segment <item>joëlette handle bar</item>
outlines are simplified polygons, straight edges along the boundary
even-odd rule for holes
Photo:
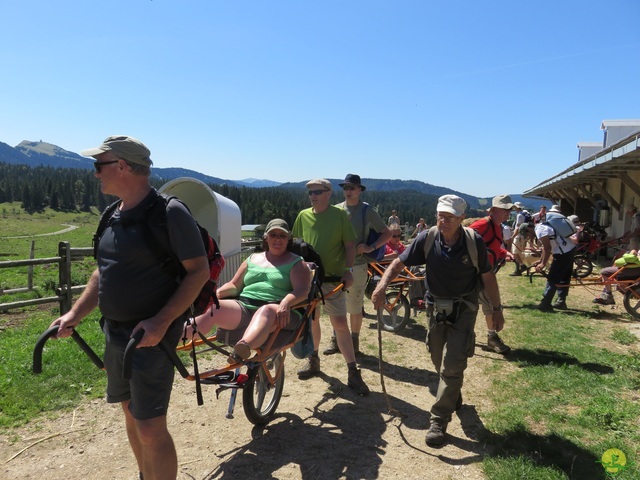
[[[145,333],[143,328],[137,330],[128,343],[125,349],[123,361],[123,366],[122,377],[127,380],[131,379],[133,363],[133,356],[137,347]],[[164,350],[182,377],[187,378],[190,374],[177,354],[175,349],[168,344],[166,338],[163,338],[158,345],[158,346]]]
[[[32,369],[35,374],[40,374],[42,371],[42,354],[45,343],[48,339],[56,336],[60,327],[56,325],[46,330],[38,339],[34,348],[33,357],[33,364]],[[104,369],[104,364],[100,358],[91,348],[78,333],[74,328],[71,336],[73,339],[83,351],[99,369]]]

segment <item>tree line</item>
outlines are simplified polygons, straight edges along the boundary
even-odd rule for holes
[[[32,167],[25,165],[0,163],[0,203],[11,202],[20,202],[25,211],[31,213],[43,211],[46,207],[58,211],[90,211],[93,206],[101,211],[116,198],[101,193],[98,180],[92,170],[69,168],[56,168],[44,166]],[[276,217],[283,218],[292,224],[299,211],[310,206],[305,188],[270,187],[256,188],[223,184],[210,186],[212,190],[232,200],[240,207],[243,224],[263,224]],[[437,200],[438,196],[421,193],[413,190],[379,191],[366,190],[361,198],[374,207],[385,220],[395,208],[398,212],[401,222],[414,226],[422,216],[429,225],[434,223]],[[344,201],[342,191],[332,193],[332,204]],[[154,187],[159,188],[168,180],[152,177],[151,182]],[[478,212],[470,211],[467,216],[481,216]]]

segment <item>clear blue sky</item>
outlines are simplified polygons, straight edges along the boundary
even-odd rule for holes
[[[479,196],[522,192],[578,161],[577,142],[602,140],[601,120],[640,118],[640,4],[639,0],[489,1],[368,0],[278,1],[186,0],[126,0],[54,1],[15,0],[2,2],[0,40],[2,75],[0,82],[0,141],[14,146],[24,140],[49,142],[75,152],[97,145],[110,134],[130,134],[148,144],[157,167],[181,166],[226,179],[263,178],[279,181],[300,181],[315,177],[343,178],[348,172],[375,178],[415,179]]]

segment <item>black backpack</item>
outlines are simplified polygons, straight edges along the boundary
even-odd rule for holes
[[[181,203],[190,211],[186,205],[177,197],[171,195],[157,194],[155,198],[146,205],[143,218],[131,219],[123,223],[123,227],[139,223],[144,223],[143,235],[145,242],[165,273],[172,278],[182,279],[186,273],[182,264],[172,249],[170,244],[167,223],[167,207],[170,201],[175,199]],[[192,314],[199,315],[205,312],[213,302],[219,309],[219,303],[215,292],[219,275],[224,266],[225,262],[216,242],[209,234],[207,230],[196,222],[207,256],[210,269],[210,277],[201,290],[193,305]],[[120,199],[107,207],[102,214],[96,232],[93,237],[94,258],[97,258],[97,251],[100,240],[106,229],[112,223],[112,215],[119,204]]]

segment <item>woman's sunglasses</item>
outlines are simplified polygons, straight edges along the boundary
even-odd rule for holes
[[[285,233],[280,234],[271,232],[267,235],[272,239],[288,239],[289,235]]]

